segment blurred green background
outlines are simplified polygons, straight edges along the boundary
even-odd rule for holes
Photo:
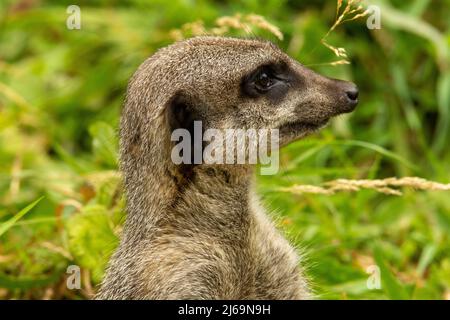
[[[262,15],[285,34],[282,42],[266,31],[254,30],[255,34],[272,40],[301,62],[324,75],[353,81],[360,87],[360,105],[353,114],[340,117],[320,133],[290,145],[281,152],[281,170],[276,176],[260,177],[259,192],[290,240],[305,251],[307,272],[320,299],[450,299],[450,192],[404,190],[404,196],[391,196],[367,190],[354,193],[340,193],[331,196],[308,194],[296,195],[278,190],[295,184],[316,184],[338,178],[359,179],[416,176],[445,183],[450,182],[450,72],[449,68],[450,24],[450,5],[449,0],[377,1],[381,8],[381,30],[368,30],[365,18],[340,25],[327,39],[327,43],[347,49],[351,65],[327,65],[338,58],[320,42],[335,20],[336,1],[262,1],[126,0],[67,1],[8,0],[0,2],[0,299],[86,299],[94,293],[111,252],[117,244],[125,213],[117,168],[117,123],[128,79],[142,61],[160,47],[172,43],[170,30],[200,19],[210,28],[220,16],[253,13]],[[69,290],[66,285],[68,265],[79,265],[82,271],[81,290]],[[76,3],[81,9],[81,30],[66,29],[67,7]],[[381,289],[367,288],[372,265],[380,269]],[[42,200],[30,210],[21,210],[41,196]]]

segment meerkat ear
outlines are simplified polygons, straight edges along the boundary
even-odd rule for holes
[[[193,135],[194,121],[201,121],[198,112],[196,112],[195,103],[192,99],[185,94],[181,92],[177,92],[169,101],[169,102],[165,109],[166,117],[168,124],[169,130],[172,132],[177,129],[184,129],[188,130]]]
[[[184,155],[184,151],[189,150],[187,154],[182,157],[186,157],[184,164],[200,164],[203,153],[203,127],[202,129],[203,119],[199,113],[200,105],[199,101],[183,93],[177,93],[170,99],[168,104],[165,109],[166,118],[169,130],[169,135],[172,135],[173,132],[178,129],[188,130],[190,139],[182,143],[186,143],[182,152]],[[200,126],[194,124],[198,121],[202,122]]]

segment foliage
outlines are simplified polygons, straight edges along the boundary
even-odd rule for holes
[[[320,298],[393,299],[441,299],[450,297],[450,198],[447,191],[423,191],[406,190],[402,196],[380,194],[370,190],[322,195],[285,193],[279,190],[298,184],[318,185],[329,180],[416,176],[444,183],[450,182],[449,121],[450,108],[449,31],[449,1],[416,0],[412,1],[386,0],[375,2],[381,7],[382,29],[367,30],[364,19],[356,19],[339,25],[326,35],[336,21],[336,3],[332,1],[214,1],[110,0],[80,1],[82,23],[81,30],[67,30],[66,23],[68,1],[7,0],[0,3],[0,227],[3,232],[0,236],[0,298],[88,298],[99,282],[107,260],[115,246],[125,217],[124,206],[117,166],[117,125],[127,81],[141,62],[160,47],[173,42],[174,31],[185,24],[200,21],[209,30],[221,16],[244,17],[260,15],[283,32],[282,42],[266,28],[252,28],[254,35],[271,39],[304,64],[328,76],[355,81],[361,90],[360,106],[353,114],[340,117],[320,133],[286,147],[281,153],[281,171],[275,176],[259,178],[259,192],[292,242],[306,250],[308,273]],[[68,290],[65,284],[67,265],[77,264],[83,269],[83,290]],[[367,268],[373,265],[380,267],[382,288],[375,291],[367,287]],[[326,37],[326,44],[344,48],[349,64],[329,65],[337,59],[334,52],[320,42]],[[20,210],[42,196],[42,200],[27,213]],[[245,35],[242,30],[232,29],[226,34]]]

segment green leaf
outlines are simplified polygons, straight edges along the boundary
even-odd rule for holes
[[[391,272],[385,263],[383,258],[383,254],[380,248],[377,245],[374,250],[374,257],[378,267],[380,268],[381,279],[382,283],[382,287],[390,299],[399,300],[406,300],[410,298],[408,291],[404,288]]]
[[[114,233],[111,226],[112,224],[110,216],[107,214],[107,210],[104,206],[98,205],[93,205],[85,207],[81,213],[73,216],[68,220],[66,226],[68,234],[69,244],[69,248],[77,263],[86,268],[92,271],[93,281],[97,283],[101,281],[104,270],[111,254],[118,244],[118,238]]]
[[[42,196],[27,206],[7,221],[1,224],[0,225],[0,237],[5,233],[20,219],[27,213],[37,205],[44,197]]]
[[[408,12],[414,16],[416,17],[420,17],[424,12],[429,5],[431,1],[432,0],[415,0],[409,5]]]
[[[117,167],[117,139],[115,131],[111,126],[104,122],[97,122],[90,126],[89,131],[93,139],[92,143],[93,151],[98,161],[105,164],[110,167],[115,168]]]
[[[434,244],[428,244],[423,250],[418,264],[417,271],[420,276],[422,276],[427,268],[434,258],[436,254],[437,250],[437,246]]]
[[[13,289],[27,289],[39,287],[45,287],[53,283],[57,282],[60,278],[62,272],[57,272],[49,276],[43,277],[35,277],[37,278],[27,276],[17,277],[13,277],[0,274],[0,288]]]
[[[61,158],[64,162],[66,164],[79,173],[85,173],[89,172],[93,170],[92,165],[88,163],[79,157],[73,156],[60,145],[58,143],[54,143],[53,146],[55,151]]]
[[[367,279],[356,279],[358,280],[354,280],[338,284],[330,287],[329,289],[332,291],[339,293],[344,293],[356,295],[360,295],[370,290],[367,286]]]
[[[448,142],[449,127],[450,99],[450,90],[448,89],[450,86],[450,71],[441,75],[438,79],[436,91],[438,106],[439,115],[435,136],[435,140],[433,144],[433,149],[436,151],[440,151],[447,146]]]

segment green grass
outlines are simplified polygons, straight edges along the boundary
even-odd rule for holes
[[[150,1],[80,1],[82,29],[69,31],[65,26],[67,1],[43,1],[29,8],[8,0],[0,3],[0,299],[88,298],[101,278],[105,264],[117,241],[125,213],[117,173],[117,125],[127,81],[141,62],[161,46],[171,43],[170,30],[200,19],[210,28],[216,18],[225,15],[253,13],[262,15],[282,30],[285,39],[281,42],[268,32],[255,30],[256,35],[273,40],[296,59],[327,76],[355,81],[360,89],[360,104],[353,114],[340,117],[320,133],[288,146],[281,151],[281,171],[275,176],[259,177],[259,193],[288,238],[305,252],[307,271],[316,292],[322,299],[442,299],[450,297],[450,198],[448,192],[420,192],[407,189],[402,197],[380,194],[369,190],[331,195],[294,195],[276,190],[296,184],[316,184],[337,178],[356,179],[415,176],[446,183],[450,181],[449,123],[450,87],[448,1],[382,1],[382,30],[367,30],[364,20],[352,21],[337,28],[327,39],[329,44],[346,48],[351,64],[334,66],[323,64],[338,59],[319,42],[335,20],[335,1]],[[83,273],[82,290],[69,291],[65,285],[65,270],[71,264],[79,265]],[[374,266],[379,270],[381,289],[371,289],[366,286]]]

